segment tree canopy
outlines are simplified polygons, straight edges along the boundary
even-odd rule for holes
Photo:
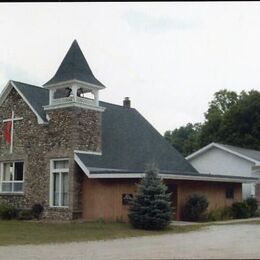
[[[246,148],[256,149],[260,150],[260,92],[253,90],[247,92],[243,91],[239,94],[233,91],[229,91],[225,89],[215,92],[213,100],[209,103],[209,107],[205,114],[205,122],[193,124],[189,123],[185,126],[177,128],[172,131],[166,131],[164,137],[178,150],[185,156],[212,142],[216,142],[233,145]]]
[[[165,138],[180,152],[185,156],[198,149],[199,145],[199,135],[198,135],[200,132],[201,124],[198,123],[194,124],[188,123],[187,125],[183,126],[172,131],[166,131],[164,135]]]

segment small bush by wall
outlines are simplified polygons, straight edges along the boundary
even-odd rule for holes
[[[256,209],[255,217],[260,217],[260,209],[258,209],[257,211]]]
[[[256,214],[257,208],[258,210],[257,200],[254,198],[250,197],[246,199],[245,202],[247,204],[249,212],[249,217],[254,217]]]
[[[207,217],[208,221],[214,221],[229,220],[233,218],[232,209],[231,207],[225,207],[221,208],[218,208],[209,212]]]
[[[248,218],[250,216],[249,209],[249,208],[245,202],[244,201],[242,202],[236,202],[232,204],[232,212],[233,218],[238,219],[244,218]]]
[[[18,217],[16,217],[20,220],[31,220],[32,218],[32,214],[31,209],[21,209],[18,214]]]
[[[257,200],[254,198],[249,197],[251,198],[248,198],[242,202],[237,202],[232,204],[232,207],[228,207],[220,208],[213,210],[208,213],[208,221],[217,221],[233,219],[237,219],[253,217],[257,215]]]
[[[185,205],[182,212],[182,219],[186,221],[200,221],[205,219],[205,213],[207,208],[209,204],[208,199],[203,195],[194,194],[190,196]]]
[[[17,219],[20,220],[30,220],[34,218],[35,218],[39,220],[42,214],[43,210],[43,206],[39,204],[34,204],[32,208],[30,209],[17,209],[13,206],[7,203],[1,203],[0,206],[0,219],[5,220]]]
[[[7,203],[3,203],[1,204],[0,205],[0,219],[7,220],[9,220],[15,218],[17,216],[17,212],[15,208],[11,205]]]
[[[38,203],[36,205],[35,203],[32,207],[31,212],[32,217],[33,217],[39,220],[42,214],[44,209],[42,205]]]

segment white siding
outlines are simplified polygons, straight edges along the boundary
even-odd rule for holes
[[[252,167],[255,164],[246,160],[215,147],[214,147],[193,158],[189,159],[189,161],[195,169],[201,173],[205,173],[225,175],[239,176],[252,177]],[[246,198],[251,195],[254,195],[254,184],[243,184],[243,198]]]

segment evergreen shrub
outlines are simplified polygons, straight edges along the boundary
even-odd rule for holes
[[[138,191],[130,203],[129,213],[128,215],[130,222],[134,227],[139,229],[154,230],[159,230],[165,228],[170,222],[172,217],[171,198],[170,200],[171,193],[167,193],[167,187],[158,176],[158,169],[152,165],[146,171],[145,176],[140,182],[138,186]]]

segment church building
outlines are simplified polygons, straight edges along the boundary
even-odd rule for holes
[[[44,215],[45,219],[66,220],[81,218],[87,220],[94,220],[100,218],[109,221],[121,220],[127,222],[128,198],[134,196],[136,189],[136,184],[144,175],[146,164],[154,163],[158,166],[160,174],[172,195],[172,203],[176,210],[173,218],[181,220],[181,210],[189,195],[196,193],[204,194],[209,199],[209,209],[230,205],[235,201],[241,201],[241,189],[242,183],[254,182],[255,178],[236,176],[202,174],[198,173],[186,159],[168,143],[136,109],[132,108],[129,98],[125,98],[122,105],[117,105],[105,102],[99,100],[99,94],[105,87],[93,74],[76,40],[72,44],[55,75],[42,86],[37,86],[12,80],[9,81],[3,90],[0,97],[0,203],[7,202],[18,208],[31,208],[34,203],[41,203],[44,207]]]

